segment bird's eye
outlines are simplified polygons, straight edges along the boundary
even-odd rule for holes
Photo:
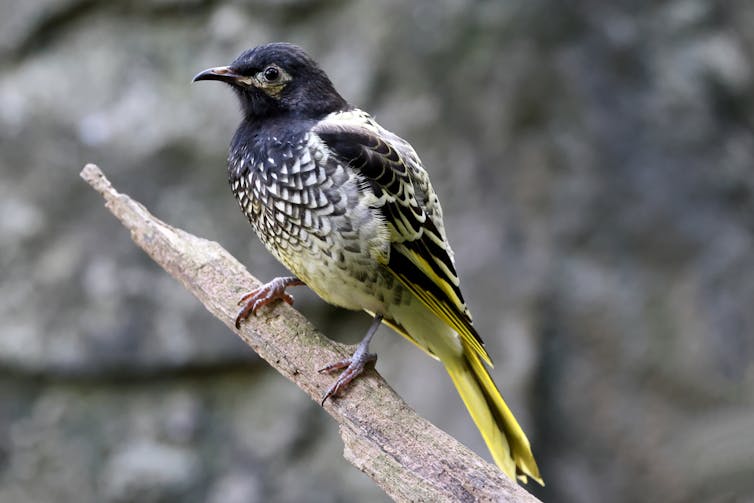
[[[263,76],[266,81],[271,83],[277,81],[280,77],[280,71],[277,67],[271,66],[266,68],[263,72]]]

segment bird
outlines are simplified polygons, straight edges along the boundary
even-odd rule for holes
[[[245,50],[229,65],[210,68],[198,73],[192,81],[217,81],[230,85],[240,104],[242,119],[230,143],[227,165],[229,183],[237,202],[263,244],[294,275],[276,278],[240,298],[236,327],[263,307],[276,301],[294,302],[286,288],[305,284],[327,303],[347,309],[364,311],[373,317],[371,326],[351,357],[323,367],[320,372],[341,372],[321,401],[340,395],[377,355],[369,352],[370,341],[381,324],[387,325],[443,364],[499,468],[512,479],[527,482],[528,477],[544,485],[527,437],[498,390],[487,368],[493,364],[475,327],[463,297],[451,247],[446,236],[441,205],[419,156],[407,141],[382,127],[370,114],[348,103],[336,90],[330,78],[300,46],[277,41]]]

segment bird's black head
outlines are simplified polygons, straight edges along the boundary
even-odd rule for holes
[[[228,66],[211,68],[197,74],[193,80],[216,80],[228,83],[238,95],[246,118],[253,121],[276,117],[318,118],[330,113],[347,109],[349,105],[336,91],[327,75],[300,47],[286,43],[272,43],[246,50]]]

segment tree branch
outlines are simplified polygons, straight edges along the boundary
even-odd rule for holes
[[[457,441],[418,415],[404,403],[374,370],[369,370],[350,387],[345,398],[327,401],[324,408],[338,423],[343,441],[345,458],[370,477],[396,501],[482,501],[533,502],[538,500]],[[81,177],[104,197],[107,207],[131,233],[132,239],[156,262],[194,294],[211,313],[234,331],[264,359],[318,402],[332,381],[332,376],[320,375],[317,371],[323,364],[350,356],[349,348],[326,338],[295,310],[283,303],[252,317],[237,331],[233,325],[240,295],[260,284],[240,263],[219,245],[170,226],[150,214],[144,206],[115,190],[97,166],[88,163],[81,172]]]

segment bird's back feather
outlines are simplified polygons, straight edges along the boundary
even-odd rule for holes
[[[377,198],[375,205],[381,211],[389,230],[391,245],[388,261],[383,265],[430,310],[456,330],[468,345],[487,363],[491,365],[491,360],[483,345],[483,341],[473,326],[471,317],[460,290],[460,281],[456,273],[452,250],[448,244],[442,224],[442,211],[425,171],[416,155],[407,143],[379,126],[364,112],[350,111],[333,114],[315,126],[314,131],[330,149],[336,158],[341,159],[364,178]]]

